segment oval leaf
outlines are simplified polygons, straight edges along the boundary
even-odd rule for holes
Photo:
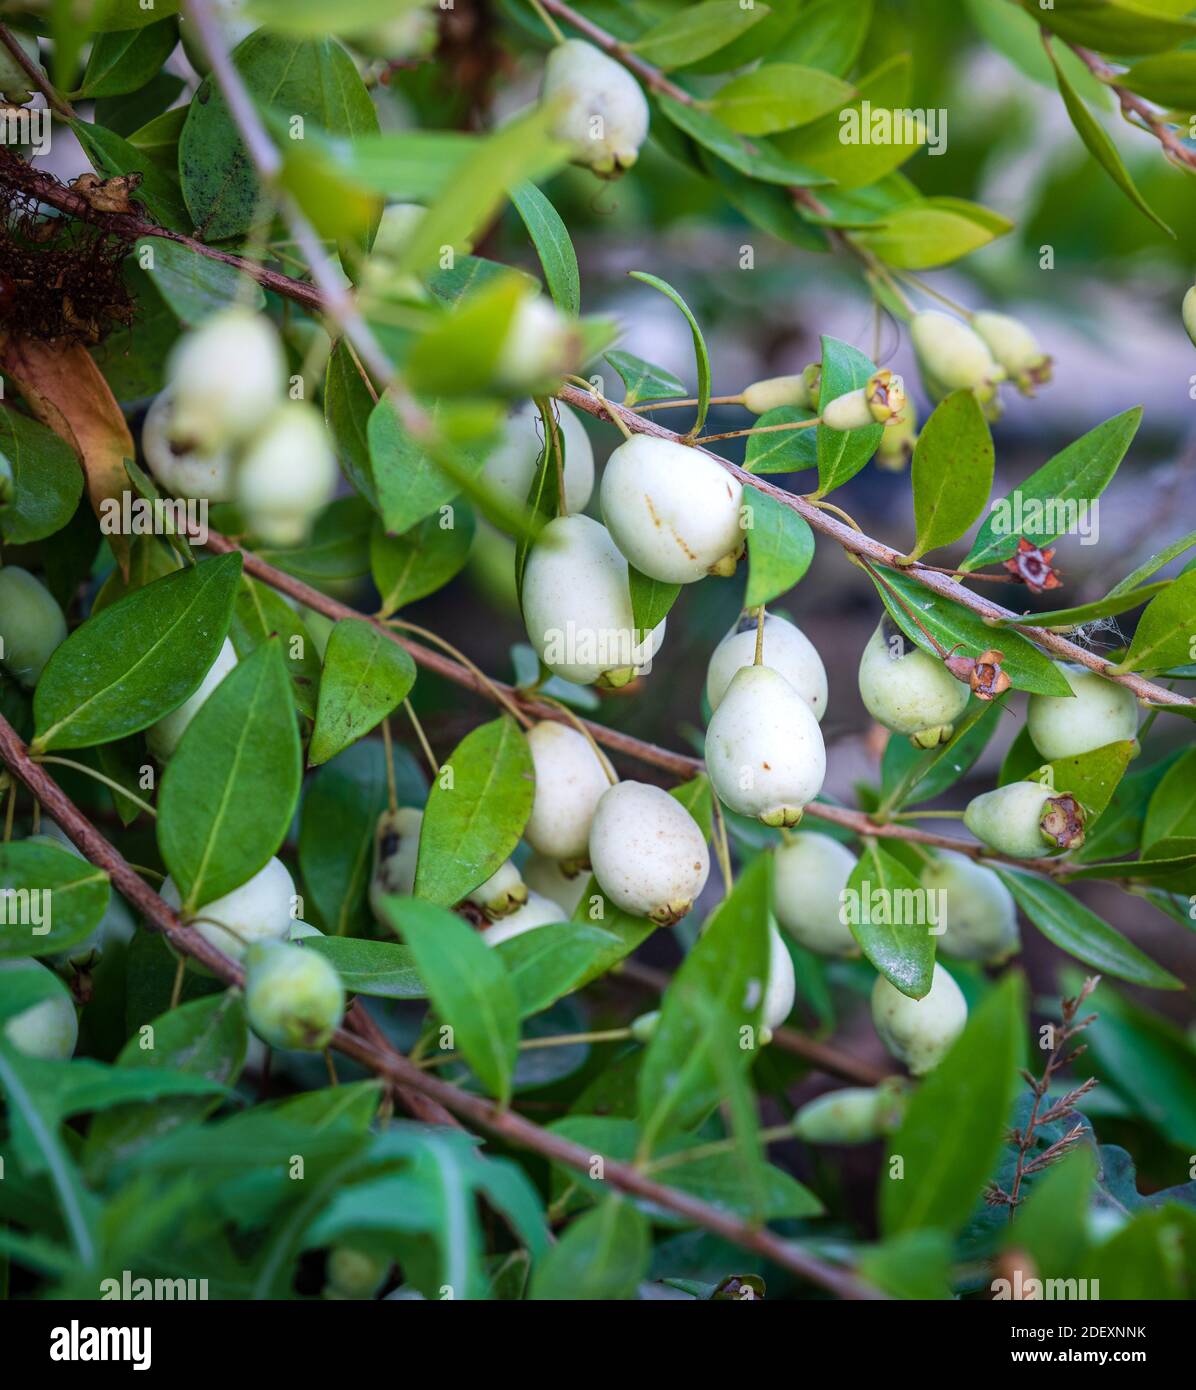
[[[935,956],[935,929],[939,924],[928,919],[925,894],[918,880],[902,863],[873,844],[867,842],[844,891],[840,910],[848,915],[848,925],[868,960],[896,988],[912,999],[921,999],[931,987]]]
[[[922,427],[914,451],[912,466],[913,499],[917,534],[912,559],[958,540],[979,516],[991,492],[995,459],[990,429],[972,391],[958,391],[943,399]]]
[[[108,874],[63,847],[20,841],[0,844],[0,958],[49,956],[80,943],[98,926],[108,906],[110,891]]]
[[[317,716],[309,750],[309,764],[321,765],[371,730],[406,698],[417,677],[414,662],[404,647],[386,637],[371,624],[359,619],[344,619],[336,623],[329,636],[320,688]]]

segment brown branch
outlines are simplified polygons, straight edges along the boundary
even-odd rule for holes
[[[76,113],[67,100],[59,95],[40,66],[27,55],[9,28],[0,24],[0,41],[20,68],[26,73],[32,83],[43,96],[51,109],[66,120],[75,119]]]
[[[1196,172],[1196,149],[1187,146],[1160,112],[1139,96],[1117,82],[1118,72],[1098,54],[1082,46],[1069,42],[1068,46],[1103,84],[1107,85],[1117,98],[1121,109],[1131,125],[1152,135],[1158,140],[1169,160],[1181,168]]]
[[[140,913],[148,926],[164,934],[174,950],[200,962],[230,987],[243,986],[243,969],[180,919],[173,909],[146,885],[118,851],[95,828],[28,752],[10,724],[0,715],[0,758],[47,810],[88,860],[105,869],[114,885]],[[360,1033],[340,1028],[331,1041],[335,1050],[358,1061],[406,1095],[415,1093],[428,1102],[423,1111],[436,1124],[446,1112],[518,1147],[528,1149],[564,1166],[589,1173],[595,1155],[584,1147],[546,1131],[520,1115],[431,1076],[383,1041],[378,1030],[359,1024]],[[885,1295],[856,1279],[850,1271],[830,1264],[768,1230],[746,1224],[725,1211],[656,1182],[631,1165],[606,1158],[605,1177],[613,1188],[649,1201],[743,1247],[766,1256],[788,1270],[845,1299],[882,1299]]]

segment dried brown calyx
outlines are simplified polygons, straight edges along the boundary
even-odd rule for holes
[[[1045,804],[1045,810],[1040,822],[1040,829],[1045,840],[1056,849],[1066,851],[1078,849],[1083,844],[1085,836],[1085,816],[1082,806],[1075,797],[1069,794],[1062,794],[1051,798]]]
[[[1040,549],[1025,538],[1020,537],[1016,554],[1003,562],[1003,567],[1019,581],[1026,584],[1034,594],[1061,587],[1062,579],[1052,564],[1054,549]]]
[[[989,648],[977,658],[947,655],[943,662],[957,679],[969,685],[974,694],[981,700],[992,701],[1010,687],[1010,678],[1001,666],[1003,652]]]

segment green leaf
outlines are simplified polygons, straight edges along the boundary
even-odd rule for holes
[[[1082,803],[1086,812],[1086,828],[1090,828],[1107,807],[1136,749],[1134,740],[1124,740],[1099,747],[1082,754],[1055,760],[1050,763],[1052,783],[1057,793],[1071,793]]]
[[[579,988],[582,982],[594,977],[592,972],[619,951],[619,939],[594,924],[562,921],[521,933],[502,942],[495,948],[515,989],[520,1019],[545,1010],[559,998]]]
[[[1196,839],[1196,749],[1188,749],[1172,764],[1151,795],[1146,811],[1141,840],[1144,851],[1156,843],[1167,840]]]
[[[453,1049],[461,1052],[488,1092],[505,1105],[509,1100],[519,1037],[519,1018],[516,993],[499,957],[470,925],[444,908],[414,899],[387,897],[381,902],[384,916],[410,947],[420,977],[440,1019],[453,1030]]]
[[[1117,596],[1132,591],[1145,580],[1196,544],[1196,531],[1192,531],[1181,537],[1150,557],[1110,590],[1108,597]]]
[[[882,762],[882,784],[886,800],[901,787],[900,795],[891,803],[894,809],[935,798],[957,783],[974,765],[999,727],[1000,714],[1004,707],[1003,697],[990,701],[973,700],[947,743],[925,752],[918,750],[904,735],[892,734],[887,742]]]
[[[329,936],[303,938],[303,946],[326,958],[335,968],[347,992],[367,996],[398,999],[426,999],[427,994],[416,968],[414,956],[410,948],[392,942]]]
[[[91,50],[80,87],[71,96],[76,100],[120,95],[137,90],[158,73],[178,42],[177,21],[173,18],[167,18],[142,28],[99,34]]]
[[[1050,9],[1042,9],[1038,0],[1021,0],[1023,7],[1042,25],[1068,41],[1092,46],[1107,52],[1143,54],[1167,50],[1196,39],[1196,23],[1180,17],[1182,12],[1176,0],[1102,0],[1098,5],[1089,0],[1055,0]]]
[[[913,611],[944,649],[960,647],[960,654],[976,658],[992,647],[995,635],[980,615],[930,590],[907,574],[887,568],[883,577]],[[1013,687],[1031,692],[1066,697],[1070,687],[1054,663],[1021,635],[1005,629],[998,637],[1004,653],[1002,667],[1010,677]],[[911,641],[933,655],[937,654],[925,635],[887,589],[877,584],[878,591],[891,617]]]
[[[444,763],[429,796],[421,828],[415,888],[417,896],[449,907],[492,875],[510,855],[519,840],[530,813],[534,789],[534,773],[530,750],[521,730],[510,715],[504,715],[471,731]]]
[[[882,1170],[880,1201],[881,1229],[887,1235],[938,1227],[953,1232],[967,1219],[997,1161],[1018,1083],[1017,1068],[1023,1049],[1023,989],[1021,975],[1008,974],[986,995],[944,1060],[922,1081],[911,1097],[903,1124],[889,1145],[890,1161]],[[903,1161],[900,1181],[894,1175],[893,1160]]]
[[[512,191],[511,200],[524,223],[535,247],[543,269],[546,283],[553,300],[564,313],[575,317],[580,311],[580,281],[576,254],[567,228],[552,204],[536,185],[524,182]]]
[[[709,353],[702,333],[695,316],[679,293],[663,279],[645,272],[631,271],[629,276],[651,286],[667,297],[679,308],[689,324],[692,336],[695,354],[698,388],[698,402],[696,418],[690,432],[691,436],[700,433],[708,411],[711,387],[711,373]]]
[[[252,98],[262,107],[279,111],[288,119],[298,116],[324,134],[352,137],[377,132],[378,121],[368,92],[348,51],[333,38],[295,39],[258,30],[247,37],[234,49],[233,62]],[[200,86],[190,105],[179,143],[179,171],[184,199],[199,234],[209,241],[244,236],[259,215],[260,183],[220,88],[210,76]]]
[[[242,575],[229,632],[238,659],[242,661],[271,639],[276,637],[292,686],[293,698],[297,709],[310,719],[315,719],[320,680],[321,666],[318,648],[295,610],[278,592],[261,582]]]
[[[635,628],[643,632],[650,632],[667,616],[680,592],[681,585],[663,582],[644,575],[633,566],[628,565],[628,581],[632,605],[633,621]]]
[[[667,70],[693,63],[725,47],[771,12],[762,2],[745,8],[736,0],[703,0],[699,3],[688,5],[651,28],[630,46],[639,56],[653,65]]]
[[[82,495],[83,473],[73,449],[48,428],[11,409],[0,410],[0,452],[12,469],[11,501],[0,509],[0,536],[7,545],[23,545],[48,537],[63,529],[71,521]]]
[[[138,241],[134,251],[139,255],[148,252],[152,254],[152,270],[147,271],[158,294],[183,327],[192,327],[235,299],[246,307],[256,310],[264,309],[265,297],[260,286],[245,274],[223,263],[202,255],[187,246],[158,238]]]
[[[822,497],[847,481],[862,469],[875,452],[883,433],[880,423],[857,430],[837,431],[820,424],[816,430],[819,480],[817,496]],[[864,387],[877,368],[861,351],[837,339],[824,335],[822,339],[822,371],[819,402],[823,410],[832,401],[854,390]]]
[[[1175,235],[1171,228],[1156,214],[1143,197],[1127,170],[1114,143],[1103,127],[1089,111],[1056,60],[1053,49],[1048,49],[1055,68],[1058,85],[1065,107],[1074,127],[1090,153],[1133,204],[1169,237]],[[1192,32],[1196,37],[1196,26]]]
[[[913,501],[917,533],[912,559],[958,540],[979,516],[991,491],[994,467],[994,449],[989,427],[972,391],[957,391],[942,400],[922,427],[914,451],[912,466]]]
[[[902,269],[917,270],[934,268],[950,264],[1011,230],[1013,223],[963,200],[948,198],[926,198],[899,207],[886,214],[878,225],[858,231],[855,239],[884,263]]]
[[[718,90],[712,100],[714,113],[736,132],[751,135],[764,135],[803,125],[839,107],[854,96],[854,89],[847,83],[819,69],[788,62],[781,62],[762,66],[733,80]]]
[[[1196,608],[1196,570],[1188,570],[1149,603],[1139,620],[1129,651],[1123,661],[1112,669],[1116,671],[1158,671],[1193,661],[1196,642],[1193,613]]]
[[[379,616],[388,617],[402,607],[439,590],[456,576],[466,564],[476,529],[474,513],[467,504],[458,503],[424,520],[397,537],[389,535],[380,522],[375,524],[371,535],[370,556],[372,577],[383,599]]]
[[[842,75],[849,71],[859,56],[873,18],[873,0],[814,0],[802,8],[800,19],[775,50],[773,56],[783,61],[802,64]]]
[[[814,537],[808,522],[793,509],[763,491],[750,488],[750,498],[745,505],[745,528],[747,532],[750,563],[744,606],[750,608],[769,603],[789,591],[804,577],[814,556]]]
[[[98,926],[107,909],[110,897],[108,874],[66,849],[47,844],[19,841],[0,844],[0,958],[50,956],[80,943]]]
[[[683,103],[669,96],[658,94],[655,99],[660,110],[673,125],[742,174],[769,183],[790,186],[806,186],[819,185],[828,181],[826,176],[783,156],[766,138],[756,137],[749,140],[697,106]]]
[[[1146,58],[1134,64],[1126,71],[1118,74],[1116,80],[1118,84],[1162,106],[1183,111],[1196,110],[1196,52],[1187,49]]]
[[[458,255],[469,253],[475,233],[489,223],[511,192],[528,181],[545,176],[561,166],[568,157],[568,147],[550,138],[551,112],[537,106],[528,114],[510,121],[480,143],[459,166],[457,177],[443,190],[419,220],[398,257],[396,267],[397,274],[424,272],[442,259],[445,247],[453,247]]]
[[[45,668],[35,693],[36,746],[41,749],[85,747],[116,740],[146,728],[179,706],[196,690],[215,661],[228,629],[241,566],[240,553],[229,553],[159,579],[135,591],[86,621],[58,647]]]
[[[1075,627],[1102,618],[1114,616],[1141,606],[1166,588],[1172,581],[1161,581],[1115,595],[1111,593],[1102,599],[1071,608],[1015,615],[1005,619],[994,619],[994,626]]]
[[[569,1300],[633,1300],[642,1279],[647,1275],[651,1251],[650,1227],[646,1218],[630,1202],[614,1194],[573,1222],[537,1265],[529,1295],[532,1300],[564,1301]]]
[[[621,351],[610,351],[605,354],[606,360],[617,372],[625,386],[624,404],[629,407],[642,402],[686,396],[686,388],[678,379],[666,370],[629,353]]]
[[[370,463],[367,423],[374,406],[374,399],[346,341],[342,338],[334,347],[328,359],[323,396],[325,420],[342,470],[353,485],[375,511],[380,509]]]
[[[1100,918],[1065,889],[1052,881],[994,865],[995,871],[1006,885],[1029,920],[1058,947],[1101,972],[1148,988],[1169,989],[1183,987],[1176,978],[1142,953],[1118,931]]]
[[[1004,1247],[1028,1255],[1037,1276],[1043,1278],[1063,1278],[1073,1276],[1088,1246],[1089,1210],[1096,1173],[1096,1160],[1092,1151],[1084,1147],[1078,1147],[1047,1168],[1034,1184],[1030,1194],[1007,1230],[1003,1243]]]
[[[817,467],[817,429],[800,429],[754,433],[748,436],[744,466],[747,471],[756,474],[787,473]],[[815,412],[800,407],[782,406],[766,412],[757,419],[756,427],[766,430],[770,426],[810,421],[816,418]]]
[[[296,809],[302,776],[301,750],[290,691],[277,640],[272,638],[226,676],[195,714],[162,776],[157,831],[159,848],[189,913],[233,890],[261,870],[282,844]]]
[[[104,179],[136,172],[143,176],[134,198],[144,205],[154,220],[172,229],[186,231],[190,220],[176,184],[156,166],[148,163],[142,154],[124,138],[98,124],[75,120],[68,123],[96,172]]]
[[[993,507],[960,568],[966,572],[1009,558],[1017,551],[1019,533],[1016,524],[1019,516],[1025,524],[1023,529],[1038,547],[1048,547],[1073,524],[1079,508],[1099,497],[1112,478],[1133,439],[1142,418],[1142,407],[1134,407],[1102,423],[1062,450]]]
[[[334,625],[326,647],[317,715],[308,754],[309,765],[321,765],[374,728],[406,698],[416,679],[415,665],[407,650],[362,619],[344,619]]]
[[[687,956],[662,998],[659,1025],[645,1053],[638,1082],[639,1108],[643,1128],[642,1151],[653,1152],[668,1135],[697,1121],[727,1092],[714,1051],[728,1039],[739,1040],[741,1027],[757,1028],[769,960],[768,924],[771,893],[771,856],[759,855],[743,870],[730,896],[723,902]],[[739,1052],[740,1065],[745,1068],[752,1058],[750,1048]]]
[[[332,30],[340,35],[351,36],[367,34],[375,30],[385,30],[387,22],[396,20],[418,7],[420,0],[340,0],[334,7],[325,0],[248,0],[243,9],[245,18],[279,32],[318,37]]]
[[[299,547],[282,549],[260,548],[259,555],[269,563],[318,588],[327,587],[337,581],[359,579],[369,574],[369,539],[373,521],[369,506],[359,497],[347,496],[337,498],[319,513],[307,542]]]
[[[927,919],[920,882],[897,858],[879,848],[874,841],[867,841],[844,891],[841,911],[851,910],[850,930],[869,961],[897,989],[912,999],[921,999],[931,987],[935,958],[934,924]]]

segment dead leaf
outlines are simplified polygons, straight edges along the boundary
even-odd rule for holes
[[[74,447],[85,473],[90,500],[97,517],[103,519],[102,504],[109,499],[119,500],[130,487],[124,461],[135,458],[135,447],[124,416],[99,369],[82,343],[63,341],[50,342],[10,334],[0,341],[0,372],[17,386],[34,416]],[[104,532],[123,575],[128,576],[130,538],[121,532]]]

